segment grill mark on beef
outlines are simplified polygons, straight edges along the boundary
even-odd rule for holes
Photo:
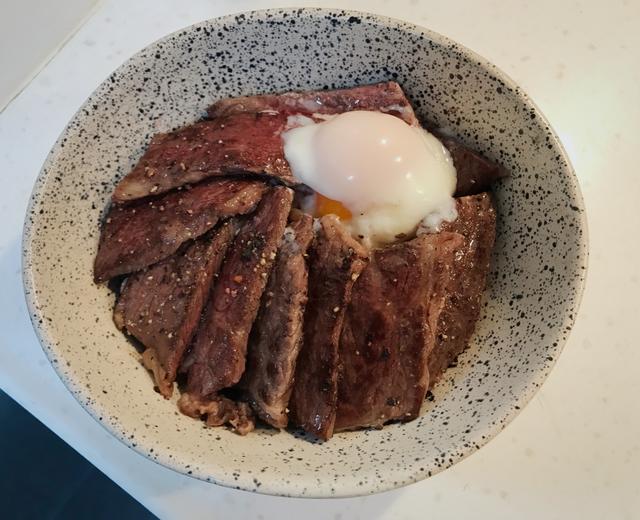
[[[247,368],[239,385],[245,390],[248,400],[259,417],[270,425],[281,429],[286,427],[288,422],[288,405],[293,387],[296,362],[302,342],[303,316],[307,298],[307,288],[308,274],[305,255],[313,237],[312,216],[293,211],[290,224],[287,228],[265,291],[262,298],[260,310],[252,331],[247,358]]]
[[[446,298],[446,290],[455,253],[463,244],[462,236],[452,233],[441,233],[437,235],[422,235],[410,241],[376,250],[372,253],[370,262],[354,285],[351,301],[347,309],[340,342],[339,355],[340,361],[335,431],[367,427],[381,428],[385,423],[394,420],[408,421],[417,418],[428,387],[429,375],[427,368],[428,356],[434,345],[436,326]]]
[[[211,121],[202,121],[168,133],[154,136],[144,154],[131,172],[118,183],[112,196],[114,201],[123,202],[166,192],[183,185],[196,183],[210,177],[239,173],[255,173],[288,181],[292,180],[289,166],[285,159],[280,135],[286,124],[286,116],[278,114],[256,113],[239,113]]]
[[[412,107],[401,88],[396,82],[384,82],[375,84],[344,89],[303,92],[289,92],[277,95],[264,95],[230,98],[219,101],[210,107],[208,111],[209,117],[215,118],[242,113],[258,113],[263,112],[290,115],[300,114],[310,116],[315,114],[332,115],[355,110],[364,110],[385,112],[396,116],[415,126],[419,124]]]
[[[192,352],[190,353],[187,391],[195,397],[205,398],[222,389],[236,384],[244,371],[248,339],[273,262],[279,241],[282,237],[291,206],[293,195],[289,188],[279,187],[271,190],[264,197],[255,213],[245,222],[235,239],[224,262],[209,303],[194,339]]]
[[[189,244],[173,256],[129,277],[124,284],[114,311],[114,320],[117,326],[138,339],[146,348],[142,356],[145,366],[152,371],[160,393],[167,398],[171,396],[176,373],[185,350],[192,338],[215,276],[219,269],[236,227],[231,221]]]
[[[123,205],[113,204],[104,222],[94,266],[94,277],[97,284],[115,276],[140,270],[171,255],[187,240],[196,238],[215,226],[220,218],[248,213],[255,208],[268,187],[263,182],[240,180],[221,180],[217,179],[199,184],[188,189],[175,191],[160,197]]]
[[[448,367],[467,346],[473,333],[480,314],[480,305],[490,267],[490,261],[496,234],[496,213],[490,196],[487,192],[478,195],[459,198],[456,202],[458,217],[455,221],[442,225],[443,231],[456,232],[464,237],[464,243],[460,252],[455,256],[451,277],[444,308],[438,323],[435,347],[429,359],[429,371],[431,375],[430,388],[434,385]]]
[[[320,218],[319,229],[309,252],[309,279],[308,300],[304,321],[304,342],[298,358],[293,392],[291,398],[292,420],[306,431],[325,441],[333,435],[336,409],[339,339],[346,307],[350,299],[353,284],[366,265],[367,253],[361,245],[353,239],[335,216],[330,215]]]

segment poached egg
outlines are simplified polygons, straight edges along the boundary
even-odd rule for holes
[[[456,171],[448,151],[437,138],[420,127],[412,126],[392,115],[369,111],[351,111],[325,119],[317,123],[310,118],[295,115],[289,124],[295,127],[283,133],[284,152],[294,177],[311,188],[316,192],[308,209],[317,216],[334,213],[350,228],[353,235],[373,246],[382,245],[413,234],[420,223],[436,229],[442,221],[453,221],[456,217],[454,194],[456,185]]]

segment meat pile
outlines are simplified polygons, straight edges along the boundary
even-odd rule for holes
[[[121,281],[113,318],[118,328],[137,339],[144,347],[142,358],[162,396],[171,397],[178,378],[183,381],[178,406],[183,414],[204,419],[210,426],[227,425],[243,435],[253,429],[257,418],[277,429],[295,425],[325,441],[336,431],[382,426],[389,421],[416,419],[427,392],[468,343],[477,320],[495,236],[495,212],[488,189],[504,170],[452,139],[442,138],[457,168],[457,219],[436,233],[419,230],[415,238],[370,251],[352,237],[334,214],[315,219],[297,208],[294,195],[298,187],[284,157],[281,135],[292,116],[323,117],[352,110],[373,110],[391,114],[412,125],[420,125],[399,84],[389,82],[349,89],[234,98],[220,101],[207,110],[209,118],[167,134],[155,135],[139,163],[116,187],[102,229],[94,270],[95,282]]]

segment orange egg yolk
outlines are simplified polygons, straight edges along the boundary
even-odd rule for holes
[[[315,197],[315,212],[318,217],[330,214],[336,215],[343,220],[350,220],[352,217],[352,213],[338,201],[331,199],[316,192]]]

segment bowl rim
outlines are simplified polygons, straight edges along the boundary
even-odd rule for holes
[[[281,7],[237,12],[201,21],[178,29],[150,43],[130,56],[96,87],[73,115],[52,146],[35,181],[25,215],[22,239],[22,277],[28,313],[39,342],[51,365],[66,387],[87,413],[107,431],[128,447],[151,461],[184,475],[225,487],[284,497],[341,498],[367,495],[390,490],[417,482],[441,472],[473,454],[497,436],[507,425],[511,423],[534,396],[547,378],[568,340],[574,325],[583,296],[588,269],[589,250],[588,227],[584,202],[579,183],[568,155],[559,138],[538,106],[511,77],[491,62],[467,47],[435,31],[405,20],[363,11],[335,8],[305,7]],[[363,17],[380,26],[396,28],[422,37],[444,47],[454,48],[462,55],[502,80],[527,105],[533,110],[549,135],[551,144],[563,161],[563,175],[570,178],[569,189],[574,202],[579,208],[580,237],[575,263],[584,267],[573,278],[572,288],[575,294],[573,311],[563,317],[562,325],[570,329],[565,338],[559,340],[556,356],[546,362],[538,376],[540,384],[528,386],[514,401],[513,405],[499,422],[487,429],[475,445],[431,471],[421,470],[417,467],[408,466],[397,480],[388,479],[381,484],[371,480],[368,486],[357,486],[360,478],[353,476],[351,481],[342,481],[333,494],[314,486],[315,479],[302,477],[296,479],[297,485],[288,485],[281,480],[274,479],[263,483],[257,490],[249,478],[234,480],[226,475],[190,474],[184,464],[174,458],[164,457],[156,451],[154,459],[150,457],[144,441],[137,439],[135,443],[126,435],[119,421],[102,414],[99,404],[91,399],[91,393],[82,385],[59,369],[55,357],[55,341],[40,311],[32,267],[32,252],[30,246],[33,234],[39,227],[39,218],[29,218],[34,208],[43,198],[43,181],[51,174],[46,171],[60,149],[60,145],[71,124],[104,86],[109,77],[120,72],[133,60],[139,59],[153,47],[177,37],[181,33],[212,25],[234,25],[239,14],[261,19],[288,16],[295,13],[311,17],[331,15],[342,18]],[[308,492],[301,492],[301,482],[308,484]]]

